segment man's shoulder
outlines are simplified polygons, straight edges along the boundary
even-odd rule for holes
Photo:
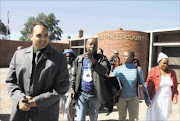
[[[107,59],[108,59],[107,56],[103,55],[102,54],[102,58]]]
[[[47,49],[48,49],[48,53],[52,54],[56,56],[56,55],[59,56],[65,56],[63,53],[58,51],[49,45]]]
[[[101,54],[97,54],[96,59],[101,59],[106,60],[108,58],[106,56]]]
[[[53,53],[59,55],[65,55],[63,53],[58,51],[53,48],[52,49]]]
[[[27,53],[31,51],[31,46],[29,47],[18,50],[15,51],[16,54],[23,54]]]
[[[76,61],[78,58],[78,60],[82,60],[83,56],[83,54],[79,55],[76,57]]]
[[[112,57],[111,55],[111,58],[115,58],[114,54]]]
[[[77,58],[82,58],[83,56],[83,54],[79,55],[78,54]]]
[[[76,57],[76,58],[74,62],[81,62],[83,58],[83,54],[79,55]]]

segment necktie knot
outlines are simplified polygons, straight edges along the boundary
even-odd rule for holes
[[[36,66],[38,62],[41,54],[41,51],[37,51],[36,53],[35,60]]]

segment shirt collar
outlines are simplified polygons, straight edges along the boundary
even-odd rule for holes
[[[34,46],[33,44],[33,53],[35,54],[37,51]],[[45,48],[40,50],[41,54],[42,53],[46,50],[47,46]]]

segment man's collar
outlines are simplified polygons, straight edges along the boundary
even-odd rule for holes
[[[38,50],[42,53],[45,51],[48,45],[46,47],[40,50]],[[33,53],[35,54],[37,51],[34,46],[33,44]]]

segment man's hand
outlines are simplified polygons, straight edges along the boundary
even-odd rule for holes
[[[72,98],[75,94],[74,90],[72,89],[71,88],[70,95],[71,100]]]
[[[122,89],[118,89],[120,90],[116,91],[115,96],[114,94],[113,99],[118,96],[120,96],[120,93]]]
[[[92,53],[86,53],[82,56],[85,58],[85,57],[89,58],[93,65],[94,63],[95,65],[96,60],[94,58]]]
[[[151,104],[147,104],[147,107],[150,108],[151,108]]]
[[[32,99],[27,102],[29,103],[31,107],[37,107],[35,100],[32,98],[30,98]]]
[[[178,100],[175,98],[173,98],[173,103],[176,104],[177,104]]]
[[[28,96],[24,96],[23,99],[22,97],[18,104],[20,110],[25,111],[29,111],[31,107],[31,105],[27,102],[23,100],[28,100],[32,97]]]
[[[76,108],[76,100],[74,98],[75,93],[73,89],[71,89],[70,92],[70,97],[72,101],[73,107],[75,110]]]
[[[88,59],[94,58],[92,53],[86,53],[88,52],[84,53],[83,57],[86,58],[84,57],[90,58]]]

